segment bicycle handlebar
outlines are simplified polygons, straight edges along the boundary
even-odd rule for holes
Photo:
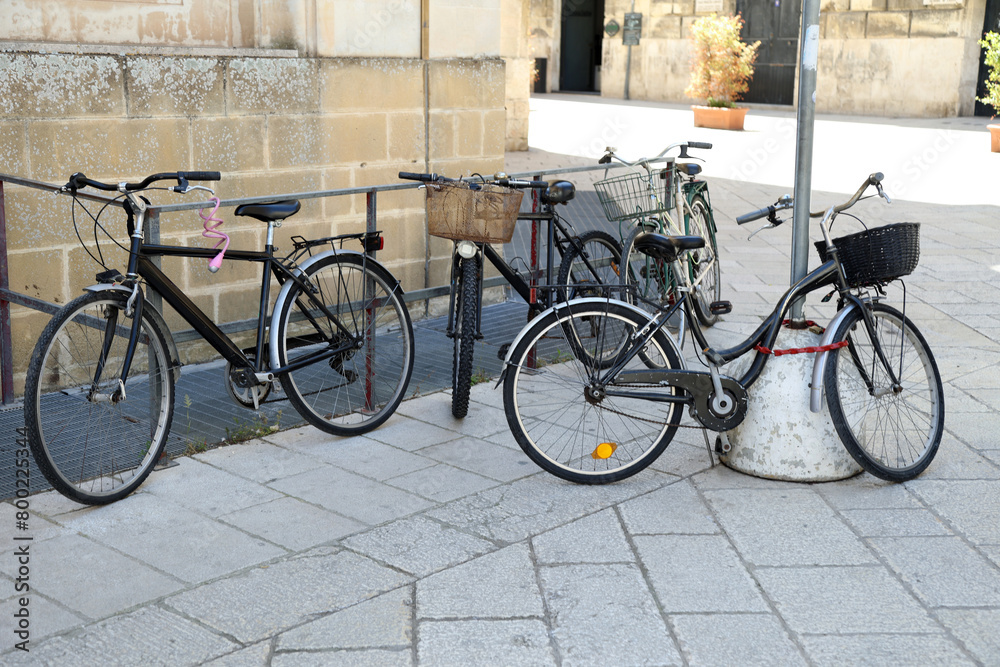
[[[484,179],[484,182],[512,188],[516,188],[520,189],[527,188],[547,188],[550,184],[545,181],[534,181],[511,179],[506,177],[494,178],[492,179]],[[446,182],[459,182],[464,179],[455,179],[449,178],[433,173],[398,172],[398,177],[402,179],[419,181],[424,182],[433,182],[437,181]]]
[[[687,154],[687,148],[706,149],[710,149],[714,146],[710,142],[689,141],[670,144],[653,158],[641,158],[633,162],[628,162],[615,155],[615,149],[610,147],[606,148],[605,154],[599,159],[598,164],[607,164],[614,160],[616,160],[627,166],[632,167],[638,165],[646,165],[648,162],[660,159],[668,152],[676,148],[680,149],[678,158],[687,158],[694,157]]]
[[[785,205],[776,204],[774,205],[770,205],[752,212],[740,216],[736,218],[736,222],[738,225],[742,225],[764,217],[769,217],[778,211],[791,207],[791,204]]]
[[[832,211],[836,214],[853,206],[868,187],[874,185],[879,191],[880,195],[885,196],[881,188],[881,182],[884,178],[883,172],[874,172],[868,176],[856,192],[847,202],[832,207]],[[737,217],[736,222],[740,225],[765,217],[770,217],[778,211],[792,207],[793,203],[789,199]],[[830,209],[810,212],[810,217],[824,217]]]
[[[105,191],[116,191],[127,192],[145,189],[153,182],[164,180],[177,180],[178,185],[168,189],[178,192],[186,191],[188,181],[221,181],[221,174],[217,171],[195,171],[183,172],[177,172],[159,173],[148,176],[143,181],[136,183],[130,183],[124,182],[116,184],[110,184],[90,179],[80,172],[72,174],[63,189],[73,191],[86,187],[91,187]]]

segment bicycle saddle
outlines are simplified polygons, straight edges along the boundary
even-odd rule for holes
[[[571,200],[575,197],[575,185],[569,181],[561,180],[549,181],[548,187],[541,193],[541,202],[549,204],[554,204],[565,203]]]
[[[236,208],[234,212],[236,216],[248,216],[264,222],[282,220],[293,215],[299,211],[301,207],[301,203],[297,200],[287,200],[285,201],[242,205]]]
[[[670,262],[675,260],[680,252],[704,247],[705,241],[701,236],[669,236],[653,232],[645,232],[636,236],[634,243],[635,249],[655,259]]]
[[[695,163],[681,163],[677,166],[683,173],[689,176],[694,176],[702,172],[702,167]]]

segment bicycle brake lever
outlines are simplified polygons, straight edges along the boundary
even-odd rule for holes
[[[748,236],[748,241],[752,239],[758,233],[765,230],[774,228],[782,224],[785,221],[777,218],[773,211],[767,218],[769,224],[763,226],[759,228],[753,232]]]
[[[882,187],[881,182],[878,182],[876,186],[879,196],[885,199],[888,204],[892,204],[892,200],[890,198],[885,192]]]
[[[198,190],[203,190],[213,195],[215,194],[214,190],[208,187],[199,185],[189,185],[183,186],[177,185],[179,186],[173,186],[168,189],[181,194],[186,194]]]

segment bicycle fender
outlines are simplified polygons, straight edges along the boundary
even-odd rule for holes
[[[270,325],[268,333],[270,358],[272,368],[277,366],[278,352],[278,340],[275,334],[278,329],[280,314],[291,288],[296,284],[292,281],[286,281],[279,292],[272,311]],[[314,264],[328,257],[336,255],[353,255],[359,257],[364,257],[364,253],[352,250],[332,249],[314,255],[303,261],[293,273],[297,275],[306,271]],[[369,257],[366,261],[369,267],[382,272],[389,283],[396,285],[402,299],[403,293],[397,279],[378,261]]]
[[[574,307],[592,304],[607,304],[609,300],[599,297],[580,297],[554,305],[541,312],[532,320],[544,317],[558,309],[563,308],[569,309],[565,315],[561,315],[559,319],[566,319],[571,315]],[[529,325],[525,325],[511,343],[505,357],[500,379],[494,388],[498,387],[506,373],[513,351],[527,331]],[[620,300],[619,304],[633,311],[638,315],[647,320],[653,320],[652,316],[646,311],[632,304]],[[681,363],[681,369],[686,369],[685,360],[672,337],[668,335],[666,337]]]
[[[829,351],[816,353],[810,386],[810,410],[814,413],[821,412],[823,405],[824,386],[823,382]],[[829,323],[819,344],[828,345],[834,343],[833,339],[841,324],[852,311],[861,306],[858,301],[852,300],[840,310]]]
[[[176,344],[163,316],[156,307],[152,305],[147,297],[143,306],[162,333],[167,344],[167,350],[175,382],[179,381],[181,374],[181,365]],[[94,292],[115,291],[128,295],[132,295],[132,290],[122,285],[102,283],[85,287],[84,291]]]

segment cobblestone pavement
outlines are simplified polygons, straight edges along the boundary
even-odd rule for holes
[[[807,484],[760,480],[712,463],[699,431],[683,428],[658,461],[634,478],[600,488],[571,485],[539,471],[513,442],[494,383],[475,385],[468,418],[452,420],[446,391],[410,400],[381,428],[363,437],[335,439],[307,426],[181,459],[178,466],[154,473],[137,493],[111,506],[87,509],[51,492],[31,497],[29,537],[30,653],[14,650],[20,602],[15,507],[0,503],[0,662],[5,664],[324,665],[1000,665],[1000,333],[1000,207],[899,202],[888,208],[874,200],[857,207],[865,222],[922,221],[921,264],[908,282],[907,312],[929,339],[946,385],[946,433],[934,464],[915,481],[888,485],[866,474],[838,482]],[[720,342],[752,328],[787,284],[790,230],[785,227],[753,237],[732,222],[734,216],[772,201],[784,189],[714,178],[711,186],[720,221],[724,292],[736,308],[711,333]],[[549,168],[575,160],[534,151],[510,156],[510,171]],[[818,321],[832,314],[827,305],[808,303],[806,315]],[[839,195],[816,193],[813,201],[834,202]]]

